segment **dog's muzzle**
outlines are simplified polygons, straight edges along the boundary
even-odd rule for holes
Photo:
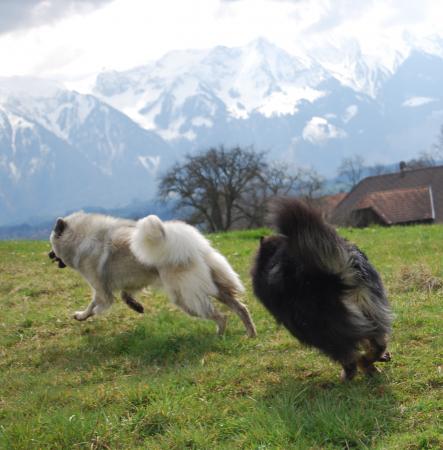
[[[58,257],[56,255],[54,251],[52,250],[48,253],[48,257],[53,261],[51,262],[57,262],[59,268],[65,268],[66,266],[64,262]]]

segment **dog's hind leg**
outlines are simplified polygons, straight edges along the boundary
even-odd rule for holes
[[[216,298],[237,314],[242,321],[246,329],[248,337],[256,337],[257,333],[249,311],[247,307],[241,302],[224,290],[223,290],[218,287],[218,294]]]
[[[170,291],[170,297],[173,303],[185,312],[191,316],[203,318],[215,321],[217,326],[217,335],[223,335],[226,328],[227,318],[216,309],[209,298],[198,298],[198,300],[187,300],[177,291]]]
[[[144,309],[142,305],[136,300],[126,291],[122,291],[121,293],[121,297],[124,302],[130,308],[139,313],[143,313]]]
[[[218,310],[214,308],[210,317],[207,317],[210,319],[215,321],[217,326],[217,333],[219,336],[223,336],[225,332],[227,323],[227,317],[223,314],[221,314]]]

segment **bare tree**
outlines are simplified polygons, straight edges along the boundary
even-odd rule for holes
[[[433,154],[436,159],[440,161],[443,160],[443,125],[441,125],[437,139],[433,146]]]
[[[348,187],[350,190],[363,178],[364,174],[365,167],[364,162],[364,158],[360,155],[355,155],[348,158],[343,159],[338,169],[338,175]]]
[[[408,170],[417,169],[436,166],[437,162],[435,152],[429,151],[422,151],[417,158],[410,159],[404,163],[404,169]]]
[[[270,198],[278,196],[282,196],[296,193],[299,179],[299,175],[297,171],[292,172],[287,166],[280,163],[275,163],[270,165],[266,165],[263,169],[259,179],[255,180],[248,186],[249,188],[237,205],[238,212],[243,221],[243,225],[247,228],[262,226],[264,225],[267,209],[267,203]]]
[[[253,227],[262,226],[265,221],[267,201],[271,197],[298,192],[300,177],[299,171],[292,171],[282,164],[267,164],[263,153],[256,153],[252,148],[244,149],[237,147],[228,150],[221,148],[212,148],[205,152],[197,155],[187,155],[183,163],[178,163],[169,170],[162,178],[159,185],[159,195],[163,198],[176,197],[179,208],[188,213],[187,220],[195,224],[200,224],[204,226],[210,231],[224,231],[232,228]],[[312,195],[319,187],[312,185],[309,191]]]
[[[424,167],[429,167],[437,165],[437,152],[435,151],[420,151],[418,160],[422,165]]]
[[[190,210],[192,214],[190,218],[196,224],[201,223],[206,225],[210,231],[227,230],[231,228],[237,220],[236,212],[240,200],[250,189],[250,185],[261,180],[262,172],[266,166],[263,153],[255,153],[252,149],[242,149],[238,147],[228,150],[222,148],[211,148],[207,152],[193,156],[187,155],[183,164],[178,163],[170,169],[160,181],[159,193],[162,198],[176,196],[178,200],[178,207]]]
[[[414,169],[430,167],[435,166],[440,163],[443,159],[443,124],[440,128],[436,141],[432,146],[430,150],[424,150],[420,152],[418,157],[410,160],[406,162],[406,169]]]
[[[380,163],[377,163],[373,165],[368,167],[368,169],[369,175],[373,176],[377,176],[389,173],[390,171],[387,167]]]
[[[322,195],[324,188],[325,179],[313,169],[299,169],[297,177],[297,190],[296,188],[297,195],[302,197],[309,201],[317,198]]]

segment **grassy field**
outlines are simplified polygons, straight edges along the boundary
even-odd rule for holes
[[[138,296],[145,306],[145,315],[137,314],[118,301],[107,315],[82,323],[72,320],[71,313],[89,303],[89,288],[77,273],[69,269],[60,270],[47,259],[49,245],[45,242],[0,242],[0,449],[340,449],[353,448],[396,449],[442,449],[443,442],[443,226],[417,226],[340,231],[364,250],[382,274],[397,318],[390,348],[393,358],[391,363],[380,366],[384,372],[372,380],[359,377],[347,385],[339,382],[339,367],[317,352],[300,346],[284,329],[279,328],[251,294],[249,268],[260,231],[239,232],[209,236],[214,245],[226,255],[247,285],[246,301],[253,315],[259,335],[256,339],[248,339],[238,318],[230,313],[226,337],[217,338],[213,323],[190,318],[169,305],[163,293],[146,292]]]

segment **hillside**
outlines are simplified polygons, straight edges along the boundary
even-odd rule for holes
[[[0,301],[3,306],[0,324],[0,448],[25,450],[42,448],[133,449],[222,449],[243,448],[266,449],[282,448],[435,449],[443,447],[443,352],[442,225],[344,230],[340,233],[357,243],[380,271],[387,287],[396,317],[391,349],[394,361],[381,367],[383,374],[369,381],[359,376],[354,382],[344,385],[338,381],[339,367],[314,351],[302,347],[283,329],[278,327],[251,294],[249,275],[251,258],[263,230],[211,235],[210,239],[227,257],[247,285],[246,299],[258,329],[257,339],[247,339],[238,318],[229,313],[227,336],[217,339],[212,323],[190,318],[169,305],[162,293],[144,293],[139,297],[145,306],[145,315],[137,315],[118,301],[106,316],[79,323],[71,319],[71,313],[88,302],[89,290],[85,282],[71,269],[59,270],[48,260],[49,243],[41,241],[0,241]]]
[[[172,149],[156,134],[141,128],[128,117],[93,96],[68,90],[55,83],[42,80],[13,78],[15,79],[0,79],[0,225],[21,223],[33,217],[50,217],[89,205],[103,208],[120,207],[134,201],[151,199],[156,189],[156,178],[159,172],[168,165],[173,157]]]

